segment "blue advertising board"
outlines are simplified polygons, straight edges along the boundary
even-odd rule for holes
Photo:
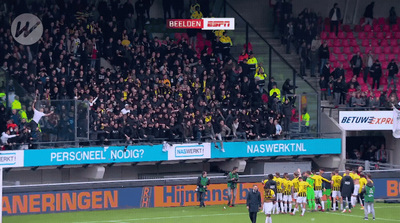
[[[400,198],[400,178],[375,178],[377,179],[373,179],[374,185],[376,189],[375,192],[375,198],[381,199]]]
[[[28,167],[31,166],[48,166],[69,165],[90,164],[113,163],[134,162],[157,161],[168,160],[168,153],[162,151],[162,144],[158,145],[146,145],[128,146],[126,149],[122,146],[98,147],[71,148],[53,149],[25,150],[24,166]]]
[[[255,157],[278,156],[312,155],[333,154],[341,154],[341,139],[337,138],[335,139],[317,139],[295,140],[281,140],[259,141],[235,142],[226,142],[222,145],[224,145],[225,152],[216,149],[212,149],[211,158],[224,158],[247,157]],[[220,146],[218,142],[217,141],[217,145]],[[211,147],[214,148],[214,145]]]

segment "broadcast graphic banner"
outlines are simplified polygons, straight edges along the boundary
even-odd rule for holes
[[[168,19],[167,22],[167,28],[170,29],[192,29],[213,30],[234,30],[235,28],[235,19],[233,18],[203,18],[201,19]]]
[[[168,154],[168,160],[179,160],[198,159],[207,159],[211,158],[210,143],[202,143],[200,144],[196,143],[194,144],[179,144],[165,145],[167,146]]]
[[[157,161],[161,161],[169,159],[167,153],[162,151],[162,144],[150,146],[148,145],[141,145],[124,147],[122,146],[98,147],[71,148],[61,149],[49,149],[29,150],[25,150],[25,157],[27,157],[24,161],[24,166],[28,167],[33,166],[49,166],[68,165],[91,164],[114,163],[134,162]]]
[[[340,111],[339,116],[339,123],[341,127],[345,130],[393,130],[393,111]]]
[[[310,139],[308,140],[281,140],[259,141],[237,142],[226,142],[222,145],[224,145],[225,152],[215,149],[212,149],[212,158],[227,158],[250,157],[258,157],[281,156],[313,155],[332,154],[341,154],[341,139]],[[218,141],[217,143],[218,147],[219,145]]]

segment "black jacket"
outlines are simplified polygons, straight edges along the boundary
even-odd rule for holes
[[[350,197],[352,194],[354,190],[354,183],[352,178],[348,175],[344,177],[343,176],[341,183],[341,191],[342,197]]]
[[[340,21],[341,19],[341,12],[339,8],[336,8],[336,11],[337,21]],[[329,17],[331,20],[334,13],[335,8],[333,8],[330,10]]]
[[[265,182],[264,189],[269,188],[274,191],[275,194],[277,194],[277,190],[276,181],[272,180],[268,180],[266,183]]]
[[[258,190],[254,192],[251,188],[247,195],[247,199],[246,206],[250,207],[249,208],[249,212],[258,212],[258,211],[261,206],[261,195],[259,191]]]

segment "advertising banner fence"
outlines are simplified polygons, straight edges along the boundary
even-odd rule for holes
[[[339,123],[342,128],[346,130],[393,130],[393,111],[340,111],[339,116]]]

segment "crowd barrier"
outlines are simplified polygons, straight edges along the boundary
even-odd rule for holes
[[[3,195],[3,215],[18,215],[31,214],[54,213],[80,211],[121,209],[138,208],[195,206],[199,204],[196,189],[196,185],[175,185],[173,186],[160,186],[138,187],[98,189],[78,190],[68,190],[41,192],[21,193],[7,193]],[[377,199],[400,198],[400,178],[383,178],[381,179],[374,179]],[[206,192],[205,201],[206,205],[217,205],[226,204],[228,200],[228,193],[227,184],[211,184]],[[236,204],[245,204],[247,194],[255,184],[262,189],[262,184],[258,182],[256,183],[239,183],[237,191]]]

